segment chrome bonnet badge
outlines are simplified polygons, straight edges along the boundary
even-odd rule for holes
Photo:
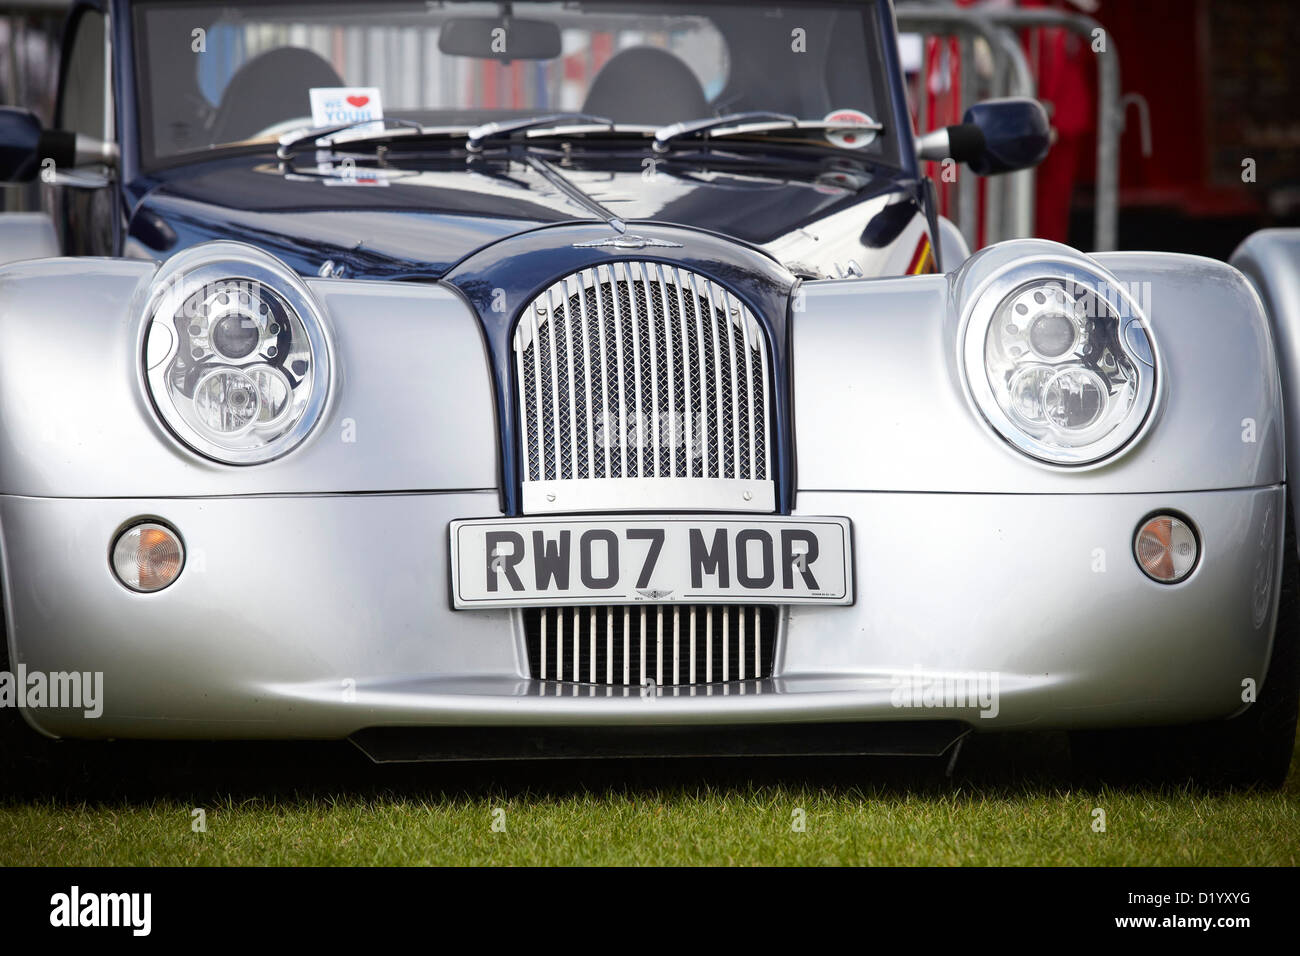
[[[636,235],[629,235],[625,234],[598,240],[571,244],[575,248],[606,248],[629,249],[641,249],[649,247],[659,247],[682,248],[680,243]]]

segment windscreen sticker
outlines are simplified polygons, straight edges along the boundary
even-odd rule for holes
[[[326,88],[311,88],[309,92],[313,126],[332,126],[365,122],[369,120],[382,120],[383,114],[380,89],[372,87],[330,87]]]
[[[829,130],[825,133],[827,141],[839,147],[856,149],[865,148],[876,138],[876,131],[872,129],[855,130],[850,127],[859,124],[873,124],[873,120],[866,114],[860,111],[851,109],[833,110],[825,116],[823,122],[830,123],[844,122],[848,128],[840,130]]]

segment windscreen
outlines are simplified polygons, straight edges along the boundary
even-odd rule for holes
[[[658,3],[342,3],[317,1],[298,3],[139,3],[135,9],[138,84],[145,165],[215,147],[265,140],[308,126],[380,116],[445,127],[559,112],[586,112],[629,125],[661,125],[748,110],[773,111],[811,120],[863,116],[887,125],[867,150],[877,159],[892,160],[887,95],[872,4],[801,5]]]

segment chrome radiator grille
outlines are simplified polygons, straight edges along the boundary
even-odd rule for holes
[[[587,269],[556,282],[529,305],[516,328],[514,340],[519,396],[525,511],[577,511],[665,505],[687,509],[773,510],[774,494],[770,471],[769,370],[765,334],[748,309],[732,294],[702,275],[653,262],[617,262]]]
[[[592,607],[531,608],[523,611],[531,677],[540,680],[616,686],[640,686],[652,680],[657,686],[690,686],[768,678],[772,673],[777,610],[770,606],[639,605]]]

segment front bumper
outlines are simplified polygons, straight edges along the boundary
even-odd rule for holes
[[[773,679],[704,689],[660,687],[653,694],[531,681],[518,613],[508,610],[452,611],[448,599],[448,522],[499,515],[496,492],[218,497],[138,500],[0,496],[5,611],[11,659],[31,672],[103,672],[103,713],[95,719],[73,708],[24,708],[29,723],[49,735],[84,737],[345,737],[365,728],[389,726],[599,726],[732,725],[797,722],[960,720],[977,730],[1122,726],[1224,718],[1240,709],[1243,680],[1262,681],[1269,655],[1281,565],[1284,490],[1281,486],[1195,493],[1082,495],[801,492],[796,514],[846,516],[853,522],[857,603],[849,607],[794,607],[782,610]],[[176,584],[151,596],[129,592],[111,575],[109,545],[121,525],[143,514],[166,519],[186,540],[188,563]],[[1190,516],[1200,532],[1203,557],[1188,581],[1159,586],[1141,574],[1132,557],[1133,532],[1144,515],[1170,508]],[[943,676],[996,678],[995,707],[900,694],[900,687]]]

